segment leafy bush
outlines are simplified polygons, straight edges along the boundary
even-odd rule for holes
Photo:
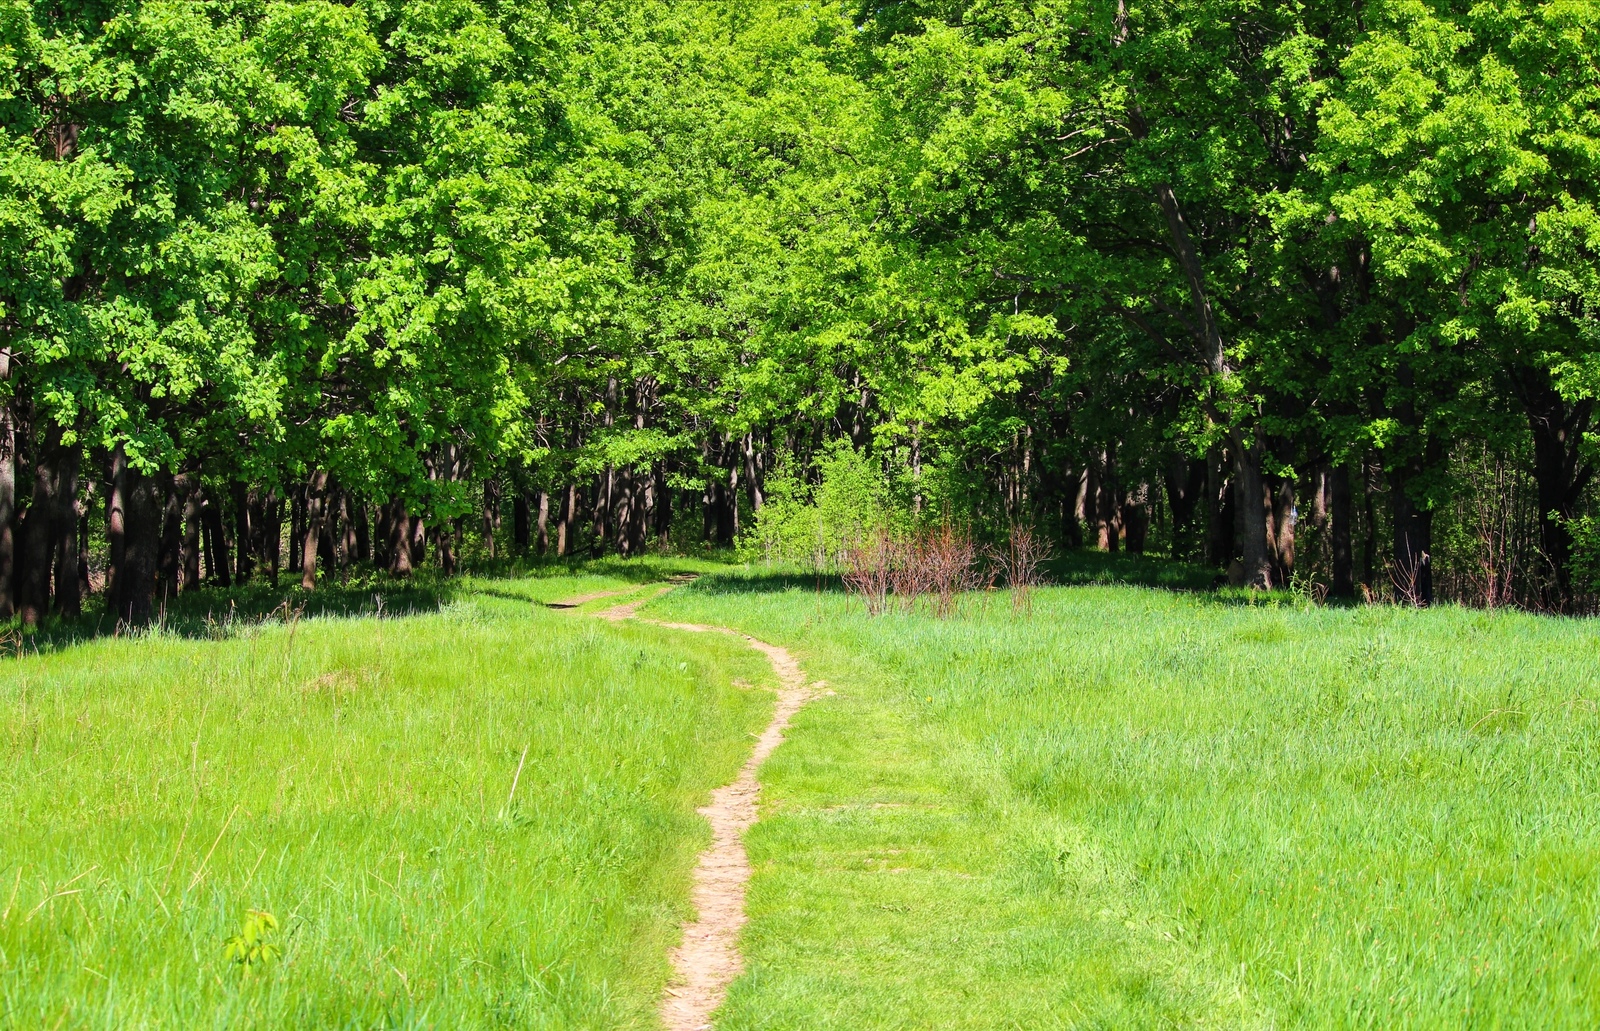
[[[767,479],[765,502],[740,546],[746,557],[771,562],[790,562],[827,569],[837,568],[848,549],[856,542],[895,522],[882,473],[867,455],[839,441],[816,460],[816,482],[790,464],[781,463]]]

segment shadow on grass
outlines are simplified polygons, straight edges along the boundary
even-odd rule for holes
[[[325,579],[312,592],[300,588],[297,575],[283,574],[276,589],[265,578],[234,587],[205,586],[164,602],[157,598],[151,631],[196,640],[225,638],[241,627],[296,618],[396,617],[437,612],[452,601],[478,594],[521,603],[536,603],[533,598],[484,584],[485,579],[543,579],[602,576],[636,585],[658,582],[686,573],[703,571],[704,559],[643,555],[637,558],[572,558],[536,560],[514,558],[473,563],[462,577],[448,578],[431,569],[420,570],[407,580],[367,571],[344,579]],[[74,621],[51,617],[39,628],[26,630],[0,625],[0,657],[54,652],[96,639],[130,632],[110,615],[101,596],[89,599],[83,615]]]
[[[326,581],[310,592],[284,578],[276,589],[265,580],[226,588],[211,586],[184,593],[166,602],[158,597],[151,625],[133,632],[151,632],[191,639],[219,639],[229,636],[240,627],[297,618],[383,616],[395,617],[435,612],[461,592],[461,585],[427,573],[412,579],[398,579],[385,575],[371,574],[342,581]],[[119,625],[106,608],[102,597],[91,598],[80,618],[71,621],[52,616],[40,628],[0,630],[0,655],[49,653],[99,638],[129,634],[128,626]]]
[[[727,572],[704,575],[682,588],[687,591],[718,596],[782,593],[793,590],[827,593],[846,593],[839,574],[792,571],[763,571],[731,570]]]

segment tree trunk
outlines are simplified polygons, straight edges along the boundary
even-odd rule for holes
[[[270,587],[277,590],[282,556],[282,526],[284,501],[275,490],[267,492],[261,503],[261,529],[263,549],[263,559],[268,565]]]
[[[305,524],[301,550],[302,589],[315,590],[318,555],[325,526],[325,513],[328,472],[316,469],[311,475],[306,485]]]
[[[81,613],[82,596],[79,573],[79,550],[78,533],[80,518],[78,507],[79,466],[81,454],[77,445],[59,450],[57,461],[57,509],[53,522],[55,611],[65,618],[77,618]]]
[[[181,499],[182,511],[181,574],[180,592],[188,592],[200,587],[200,514],[201,502],[198,477],[185,473],[179,473],[174,480],[175,490]]]
[[[1232,480],[1227,471],[1228,459],[1214,450],[1207,458],[1206,508],[1207,528],[1206,557],[1209,564],[1218,568],[1227,567],[1236,556],[1235,545],[1234,510]]]
[[[355,560],[368,564],[372,559],[371,536],[369,521],[368,505],[366,499],[352,496],[350,504],[353,508],[353,516],[352,520],[356,553]]]
[[[1432,554],[1431,535],[1433,512],[1411,496],[1409,489],[1422,472],[1422,462],[1412,459],[1391,473],[1390,488],[1393,522],[1392,578],[1399,600],[1420,607],[1431,605],[1433,598],[1431,563]]]
[[[1268,542],[1271,559],[1273,582],[1280,586],[1288,585],[1292,579],[1295,556],[1295,483],[1290,477],[1270,477],[1264,513],[1268,520]]]
[[[77,506],[76,572],[79,598],[84,599],[91,595],[93,588],[90,578],[89,509],[88,502],[80,500]]]
[[[1074,550],[1081,548],[1083,542],[1081,516],[1086,478],[1083,471],[1068,469],[1062,480],[1063,489],[1059,497],[1060,505],[1059,513],[1061,541],[1066,548]]]
[[[249,581],[253,572],[253,558],[257,544],[256,538],[259,530],[253,519],[254,513],[248,486],[245,482],[236,480],[230,483],[230,493],[234,508],[235,530],[235,563],[234,574],[237,582],[242,585]]]
[[[385,548],[388,559],[388,571],[394,576],[402,578],[411,576],[413,566],[410,542],[411,522],[405,501],[396,497],[390,499],[385,520],[388,531]]]
[[[457,552],[459,544],[461,520],[458,516],[456,520],[439,523],[436,531],[438,556],[440,568],[446,576],[454,576],[459,565]]]
[[[652,511],[654,529],[659,542],[664,546],[670,537],[672,518],[672,500],[673,492],[668,482],[666,461],[656,462],[653,474],[655,481],[655,492],[656,502]]]
[[[761,468],[764,464],[759,454],[755,432],[751,430],[745,434],[742,443],[745,481],[750,503],[750,510],[753,518],[759,513],[764,503],[764,486]]]
[[[0,622],[9,620],[15,613],[14,599],[16,588],[16,442],[13,409],[14,400],[7,396],[0,396]],[[0,391],[11,378],[11,350],[0,346]]]
[[[1099,455],[1097,514],[1098,544],[1100,549],[1109,553],[1116,553],[1120,549],[1122,533],[1121,493],[1116,472],[1116,458],[1114,445],[1108,445]]]
[[[1199,501],[1205,486],[1206,467],[1179,452],[1170,457],[1164,470],[1168,504],[1172,518],[1173,558],[1192,558],[1197,550],[1194,545],[1194,524]]]
[[[114,614],[119,621],[131,626],[148,623],[152,615],[153,601],[162,555],[162,540],[165,521],[164,494],[157,478],[146,475],[128,466],[124,460],[121,477],[124,508],[123,550],[115,579],[116,589]]]
[[[1350,598],[1355,594],[1354,568],[1352,542],[1352,502],[1351,483],[1356,469],[1346,466],[1335,466],[1330,470],[1329,515],[1331,547],[1332,582],[1330,592],[1333,597]]]
[[[513,496],[513,545],[520,552],[525,552],[530,544],[530,508],[526,491],[518,489]],[[544,497],[544,492],[540,491],[540,497]]]
[[[576,504],[576,484],[568,484],[565,489],[558,519],[556,556],[561,557],[569,556],[573,543],[571,534],[574,523],[574,511]]]
[[[108,609],[119,620],[127,607],[124,601],[129,472],[124,442],[118,441],[111,454],[108,484],[106,520],[107,526],[108,559],[105,589]]]
[[[1513,374],[1517,393],[1524,406],[1534,445],[1534,477],[1537,489],[1541,553],[1549,568],[1549,578],[1542,586],[1543,604],[1554,611],[1570,612],[1575,598],[1571,574],[1572,538],[1566,523],[1576,515],[1579,502],[1594,473],[1594,467],[1582,458],[1585,439],[1594,411],[1594,401],[1585,399],[1569,405],[1551,383],[1547,369],[1524,368]]]
[[[302,572],[303,543],[306,531],[306,494],[304,484],[297,484],[291,489],[290,502],[290,520],[288,570],[292,573]]]
[[[49,611],[52,560],[55,556],[55,536],[53,524],[58,520],[60,507],[57,495],[57,459],[60,448],[61,428],[52,424],[36,446],[34,457],[34,482],[30,505],[21,523],[19,534],[17,608],[24,625],[38,626]]]
[[[1247,447],[1243,445],[1241,435],[1234,432],[1232,444],[1236,513],[1240,538],[1239,544],[1246,585],[1258,589],[1269,589],[1273,586],[1272,565],[1268,539],[1267,501],[1261,466],[1260,442]]]
[[[493,561],[497,556],[495,537],[501,526],[501,502],[499,481],[487,478],[483,483],[482,530],[486,557]]]
[[[231,564],[222,511],[218,501],[212,499],[202,510],[202,517],[209,539],[207,547],[208,564],[210,568],[211,579],[219,586],[226,588],[232,585],[230,569]]]
[[[1149,492],[1148,484],[1142,483],[1126,494],[1121,507],[1120,518],[1123,530],[1126,551],[1131,554],[1142,554],[1145,550],[1150,520],[1148,496]]]
[[[542,489],[538,491],[537,504],[537,517],[536,550],[538,556],[542,558],[547,552],[549,543],[548,526],[549,519],[550,497],[548,491]],[[526,526],[524,526],[524,546],[526,546]],[[525,510],[524,515],[525,522],[527,514]]]

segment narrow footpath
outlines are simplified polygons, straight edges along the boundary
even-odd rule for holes
[[[733,782],[713,791],[710,803],[698,811],[708,819],[714,836],[710,847],[701,853],[695,869],[692,896],[697,917],[684,925],[682,941],[671,956],[673,971],[660,1006],[663,1025],[670,1031],[702,1031],[711,1027],[710,1016],[723,1003],[728,987],[744,966],[736,938],[746,919],[744,908],[746,885],[751,873],[743,841],[744,832],[756,822],[759,785],[757,774],[762,762],[780,745],[790,720],[815,693],[798,663],[787,650],[725,627],[648,621],[664,628],[697,633],[723,633],[738,637],[767,657],[779,680],[775,713]],[[614,622],[636,617],[638,607],[671,589],[670,585],[646,597],[606,609],[597,615]]]

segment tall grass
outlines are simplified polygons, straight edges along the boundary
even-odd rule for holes
[[[715,635],[683,635],[545,611],[531,601],[631,584],[612,575],[471,584],[437,613],[393,618],[330,618],[227,628],[228,639],[104,639],[0,663],[0,1025],[17,1028],[456,1027],[582,1028],[648,1027],[667,970],[666,951],[687,911],[688,871],[708,834],[693,808],[735,772],[770,705],[768,695],[731,686],[767,677],[756,656]]]
[[[1501,611],[1308,608],[1279,598],[1262,607],[1126,586],[1038,590],[1026,617],[1002,605],[968,605],[951,621],[892,611],[873,619],[844,594],[768,589],[774,580],[715,577],[657,603],[674,618],[729,622],[789,646],[838,693],[807,708],[766,770],[764,820],[753,833],[749,974],[735,986],[723,1028],[1077,1027],[1238,1026],[1313,1028],[1596,1027],[1600,1012],[1600,681],[1594,625]]]

